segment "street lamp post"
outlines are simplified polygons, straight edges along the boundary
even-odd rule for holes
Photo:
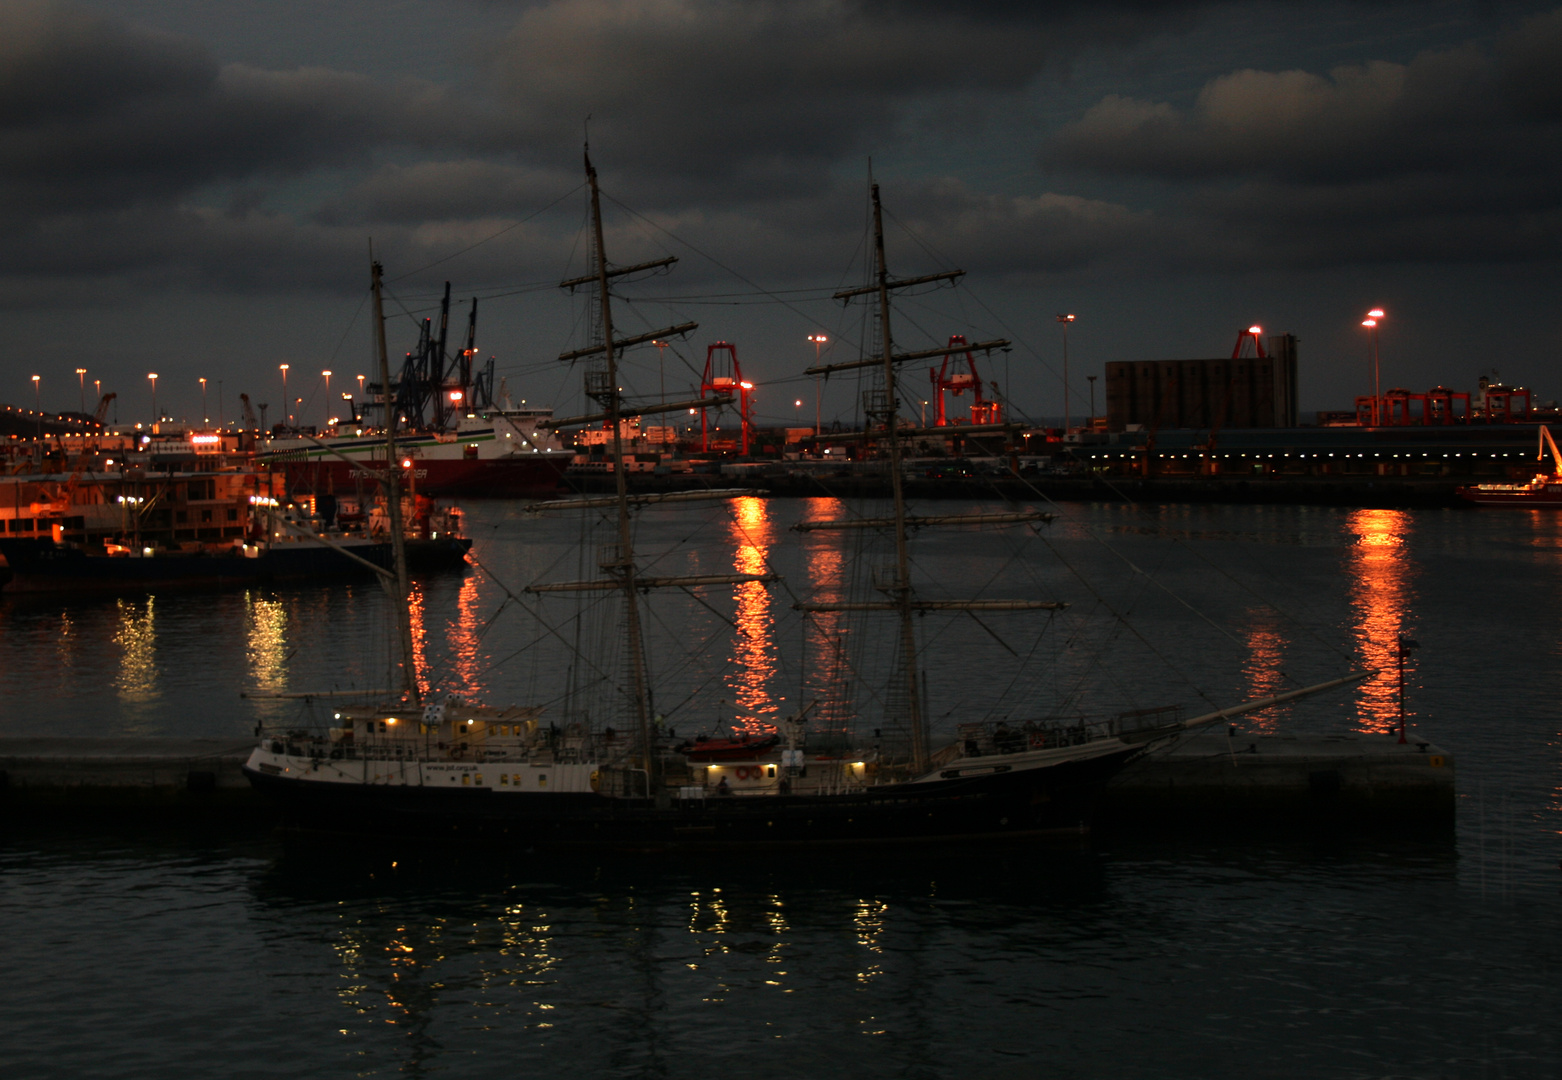
[[[665,387],[665,366],[664,361],[665,351],[669,344],[667,341],[658,339],[651,342],[658,350],[659,370],[660,400],[664,405],[666,400]]]
[[[201,386],[202,398],[202,407],[203,425],[209,424],[209,417],[207,403],[207,378],[201,376],[198,380]]]
[[[816,402],[816,422],[814,435],[817,440],[821,433],[822,400],[821,396],[822,392],[819,375],[815,374]],[[808,336],[808,340],[815,345],[816,353],[816,368],[819,364],[822,347],[828,340],[827,336],[823,334],[813,334]]]
[[[42,430],[41,393],[41,376],[36,374],[31,377],[34,384],[35,390],[35,411],[37,414],[37,437],[41,442]]]
[[[1385,314],[1382,308],[1374,308],[1368,312],[1361,325],[1368,330],[1368,358],[1373,387],[1373,426],[1382,426],[1382,410],[1378,334],[1378,327]]]
[[[158,412],[156,404],[156,381],[158,377],[157,373],[149,373],[148,377],[151,385],[151,391],[152,411],[153,417],[152,421],[154,434],[158,425]]]
[[[1064,415],[1063,434],[1067,436],[1070,426],[1069,371],[1068,346],[1068,327],[1075,320],[1076,316],[1072,314],[1057,314],[1056,321],[1063,326],[1063,391]]]
[[[84,384],[85,368],[76,368],[79,380],[80,402],[81,412],[85,415]]]
[[[291,421],[290,400],[287,395],[287,375],[290,365],[286,363],[278,365],[281,372],[283,395],[284,413],[286,422],[291,426]]]
[[[1086,425],[1093,424],[1096,412],[1094,393],[1094,386],[1097,376],[1095,375],[1088,375],[1087,380],[1089,384],[1090,392],[1090,417]]]
[[[325,381],[325,413],[326,427],[329,427],[331,403],[329,386],[331,375],[333,374],[331,370],[323,370],[322,375]]]

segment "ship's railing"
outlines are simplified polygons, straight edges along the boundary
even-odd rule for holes
[[[284,738],[268,738],[264,744],[275,753],[285,753],[291,756],[338,760],[399,761],[436,758],[459,762],[481,763],[490,762],[525,762],[533,764],[584,764],[594,759],[584,748],[515,747],[509,748],[474,748],[420,738],[386,739],[369,742],[347,742],[314,735],[293,733]]]
[[[1183,720],[1183,707],[1165,706],[1121,713],[1108,717],[1051,718],[1010,724],[1006,721],[985,721],[959,724],[953,749],[956,755],[975,757],[1006,754],[1084,744],[1102,738],[1136,739],[1176,727]]]
[[[645,769],[621,767],[604,767],[597,770],[595,781],[597,793],[605,796],[619,798],[645,798],[649,796],[650,787],[648,774]]]

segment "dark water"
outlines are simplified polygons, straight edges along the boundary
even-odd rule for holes
[[[1352,656],[1383,664],[1401,631],[1420,642],[1406,677],[1414,734],[1435,741],[1458,761],[1460,816],[1455,835],[1103,836],[1083,851],[1004,849],[875,858],[567,862],[500,850],[431,851],[240,833],[162,833],[123,823],[0,833],[0,1076],[434,1075],[1014,1077],[1130,1076],[1555,1077],[1562,1074],[1562,843],[1562,742],[1556,696],[1562,675],[1562,515],[1239,508],[1074,507],[1027,547],[1008,533],[915,542],[928,587],[957,594],[1001,576],[1004,595],[1065,598],[1075,605],[1049,623],[924,621],[935,721],[1236,699],[1335,674]],[[312,689],[383,682],[389,652],[372,586],[1,605],[0,733],[236,735],[298,714],[292,702],[239,700],[237,688]],[[658,602],[649,620],[660,710],[692,730],[716,715],[758,722],[829,683],[827,653],[801,631],[785,589]],[[573,623],[556,609],[494,611],[501,586],[476,574],[422,582],[419,645],[440,686],[497,700],[550,700],[611,710],[610,696],[568,670],[561,636],[613,648],[611,619]],[[798,538],[791,522],[835,513],[828,505],[783,502],[723,509],[697,531],[671,512],[645,517],[641,539],[671,572],[771,562],[800,595],[844,583],[848,540]],[[574,525],[528,520],[511,504],[471,505],[479,557],[507,587],[582,573]],[[1393,685],[1380,683],[1248,723],[1254,730],[1383,730],[1398,708]],[[864,668],[884,658],[852,643]]]

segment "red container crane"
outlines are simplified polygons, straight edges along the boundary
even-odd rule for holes
[[[958,398],[968,389],[973,393],[970,424],[995,424],[1001,422],[1001,407],[998,402],[985,400],[982,393],[983,384],[978,372],[972,350],[959,348],[969,344],[963,335],[952,335],[948,342],[949,349],[939,370],[929,369],[936,399],[935,426],[947,426],[951,421],[947,418],[944,394],[948,391]]]
[[[743,379],[734,344],[719,340],[708,346],[707,360],[701,382],[701,398],[713,394],[734,396],[738,398],[741,427],[741,453],[746,457],[750,451],[751,424],[750,417],[750,395],[754,384]],[[708,410],[701,408],[701,450],[707,453],[711,450],[706,415]]]

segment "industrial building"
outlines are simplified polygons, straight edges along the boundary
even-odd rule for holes
[[[1206,429],[1288,428],[1297,426],[1297,338],[1291,334],[1270,335],[1266,349],[1255,327],[1241,334],[1232,358],[1114,362],[1105,367],[1107,416],[1109,431],[1183,428]]]

